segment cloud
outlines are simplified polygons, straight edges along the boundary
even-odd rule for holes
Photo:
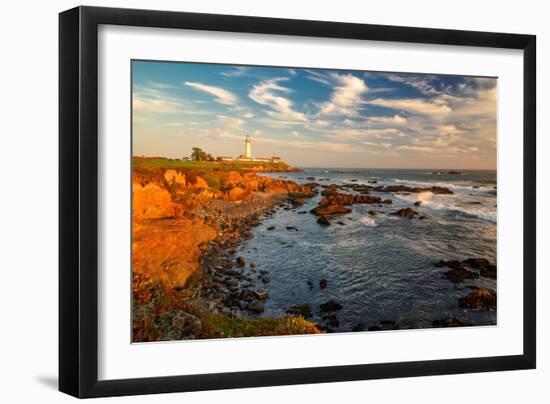
[[[297,131],[291,131],[290,133],[294,136],[301,136],[301,134]]]
[[[222,76],[229,77],[241,77],[247,75],[249,72],[250,68],[245,66],[234,66],[231,71],[227,71],[220,73]]]
[[[267,116],[275,120],[288,123],[307,122],[306,116],[301,112],[295,111],[293,108],[293,102],[289,99],[282,96],[276,93],[277,92],[289,93],[291,90],[278,84],[279,82],[288,80],[287,76],[266,80],[254,86],[249,93],[249,97],[258,104],[270,107],[272,109],[265,111]]]
[[[238,101],[237,97],[230,92],[222,88],[203,84],[195,82],[185,82],[184,84],[191,87],[196,89],[207,93],[214,96],[216,102],[221,104],[228,105],[235,105]]]
[[[242,125],[244,122],[244,120],[238,118],[221,115],[219,115],[218,118],[219,121],[222,126],[229,129],[239,129]]]
[[[335,73],[331,75],[337,84],[333,89],[333,92],[330,101],[321,104],[319,113],[326,115],[338,115],[353,116],[357,115],[357,108],[362,102],[361,96],[369,89],[363,80],[351,74],[340,75]]]
[[[418,90],[425,95],[435,95],[441,92],[434,87],[434,77],[430,75],[403,74],[402,74],[387,74],[386,78],[392,81],[400,83],[405,84]]]
[[[407,119],[397,114],[393,115],[395,116],[382,116],[372,117],[368,118],[368,122],[384,124],[402,125],[406,123],[407,123]]]
[[[367,103],[392,109],[402,110],[411,113],[430,115],[446,114],[451,112],[452,108],[443,100],[439,99],[431,100],[427,100],[419,98],[411,99],[392,99],[376,98],[376,99],[367,101]]]

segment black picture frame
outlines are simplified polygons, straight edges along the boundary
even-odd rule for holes
[[[143,10],[84,7],[77,7],[59,14],[59,20],[59,319],[59,390],[77,397],[97,397],[314,383],[525,369],[536,368],[536,70],[536,36],[526,35],[314,21]],[[99,24],[200,30],[399,42],[518,49],[523,51],[524,68],[523,111],[524,170],[523,207],[524,230],[523,239],[523,355],[506,356],[290,369],[98,381],[98,106],[98,28]]]

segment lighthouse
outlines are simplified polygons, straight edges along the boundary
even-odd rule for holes
[[[250,159],[252,158],[251,147],[251,138],[248,134],[245,138],[245,158]]]

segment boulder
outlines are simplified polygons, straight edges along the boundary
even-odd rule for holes
[[[320,305],[320,308],[321,312],[327,312],[340,310],[344,307],[342,305],[338,303],[331,299],[326,302]]]
[[[480,269],[480,275],[487,278],[496,279],[497,277],[496,271],[497,269],[496,265],[492,264],[485,258],[470,258],[463,261],[464,264],[468,265],[473,268]]]
[[[450,195],[454,193],[450,189],[443,187],[436,186],[430,187],[411,187],[404,185],[390,185],[388,186],[382,186],[374,187],[373,190],[377,192],[390,192],[394,193],[405,192],[414,193],[431,192],[434,194],[445,194]]]
[[[237,265],[241,267],[245,266],[246,262],[244,257],[243,256],[239,256],[236,261],[237,261]]]
[[[339,214],[346,214],[351,212],[351,209],[344,207],[346,206],[336,205],[330,205],[326,206],[319,206],[311,210],[311,214],[312,213],[318,216],[327,216]]]
[[[479,274],[475,272],[469,270],[462,266],[452,269],[444,273],[443,277],[449,280],[454,283],[460,283],[467,279],[474,279],[479,278]]]
[[[432,326],[441,328],[448,327],[457,327],[470,326],[474,325],[471,322],[463,320],[458,319],[453,317],[443,319],[439,320],[435,320],[432,322]]]
[[[496,304],[497,300],[496,293],[483,288],[479,288],[466,296],[459,298],[458,303],[459,307],[477,310],[496,310]]]
[[[234,201],[246,199],[250,194],[250,191],[249,191],[237,186],[233,188],[228,192],[228,196],[229,200]]]
[[[320,216],[318,220],[317,221],[318,224],[325,225],[332,225],[326,216]]]
[[[257,314],[262,313],[265,309],[263,304],[259,302],[252,302],[246,306],[246,310],[252,313]]]
[[[325,289],[328,285],[328,281],[325,279],[321,279],[319,283],[319,285],[321,289]]]
[[[268,297],[268,291],[264,289],[257,289],[255,292],[256,297],[260,300],[266,300]]]
[[[402,217],[411,218],[413,218],[419,213],[408,207],[406,208],[402,208],[397,211],[390,214]]]
[[[174,340],[191,339],[195,338],[200,331],[202,327],[201,321],[196,317],[182,310],[175,310],[161,315],[157,323],[161,330],[166,331],[164,340]]]

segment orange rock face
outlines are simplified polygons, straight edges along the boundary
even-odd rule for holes
[[[233,201],[242,200],[243,200],[250,196],[250,190],[248,189],[244,189],[240,187],[234,187],[228,192],[229,200]]]
[[[149,275],[151,279],[162,282],[166,288],[170,288],[178,286],[183,286],[191,274],[199,268],[199,257],[201,253],[201,247],[216,238],[216,229],[202,222],[181,218],[167,219],[143,223],[133,223],[132,248],[133,252],[132,259],[134,273]]]
[[[202,248],[217,237],[216,225],[208,225],[195,216],[186,214],[201,206],[206,208],[213,198],[231,201],[243,201],[253,197],[292,192],[304,193],[311,192],[309,188],[298,185],[292,182],[260,176],[253,172],[242,174],[236,171],[210,171],[206,174],[198,170],[181,170],[152,167],[140,167],[133,170],[133,273],[147,275],[152,280],[161,282],[167,288],[183,286],[191,274],[199,268],[199,260]],[[207,174],[213,185],[218,181],[218,188],[211,188],[205,179]]]
[[[187,187],[191,189],[198,189],[207,188],[209,187],[207,182],[202,178],[199,176],[197,176],[193,179],[195,180],[192,184],[190,181],[187,183]]]
[[[185,174],[177,170],[171,169],[169,169],[164,172],[164,177],[168,184],[172,185],[173,184],[178,184],[184,187],[186,186],[186,179]]]
[[[181,213],[181,207],[172,201],[172,197],[168,191],[153,183],[149,183],[144,186],[138,183],[133,183],[133,201],[132,212],[134,220],[151,219],[174,217]]]

